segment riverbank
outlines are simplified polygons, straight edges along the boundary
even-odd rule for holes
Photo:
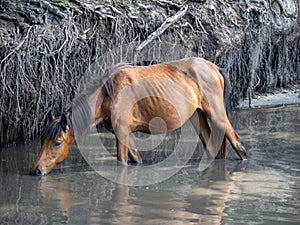
[[[248,90],[268,90],[276,86],[285,87],[299,80],[300,63],[300,52],[295,50],[300,49],[299,24],[299,16],[300,6],[298,1],[279,0],[269,1],[265,0],[255,1],[192,1],[178,0],[174,1],[152,0],[123,1],[119,0],[59,1],[48,0],[32,1],[2,0],[0,11],[0,147],[29,142],[40,135],[50,112],[57,115],[67,111],[79,89],[87,76],[91,78],[95,75],[105,74],[105,71],[120,62],[130,62],[155,61],[164,62],[189,57],[202,57],[226,69],[231,76],[233,90],[232,101],[236,106],[241,97],[246,95]]]
[[[282,89],[282,88],[274,90],[273,92],[267,93],[256,93],[255,98],[251,99],[251,101],[249,105],[249,100],[247,99],[241,101],[237,108],[239,109],[256,108],[265,108],[283,106],[298,104],[300,105],[300,84],[296,84],[298,85],[292,85],[290,86],[286,89]]]

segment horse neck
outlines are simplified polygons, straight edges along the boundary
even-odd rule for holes
[[[102,110],[102,104],[104,99],[107,95],[106,91],[104,91],[106,87],[102,86],[97,89],[91,94],[89,96],[84,94],[81,95],[73,101],[71,122],[74,135],[75,139],[84,134],[94,127],[98,124],[103,122],[104,116]]]
[[[80,136],[85,133],[89,131],[93,118],[92,112],[89,101],[89,97],[85,94],[80,94],[72,103],[72,108],[70,109],[70,113],[69,118],[72,132],[74,136],[75,140]]]

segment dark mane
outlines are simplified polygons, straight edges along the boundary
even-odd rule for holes
[[[76,136],[89,129],[89,125],[91,124],[92,115],[90,106],[88,100],[88,96],[84,93],[83,93],[73,100],[71,108],[68,110],[70,115],[71,123],[69,124],[72,130],[74,135]]]
[[[61,119],[61,116],[58,116],[58,117],[51,121],[46,126],[43,130],[41,136],[42,140],[46,138],[56,139],[56,138],[60,136],[63,129],[60,123]]]

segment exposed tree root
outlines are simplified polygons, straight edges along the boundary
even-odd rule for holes
[[[295,11],[285,8],[285,1],[185,1],[181,0],[171,1],[164,0],[130,1],[110,1],[48,0],[29,0],[21,1],[1,0],[0,7],[0,146],[7,145],[29,140],[39,135],[50,111],[59,114],[69,106],[78,88],[82,88],[80,82],[87,70],[97,62],[97,74],[103,74],[106,69],[122,61],[166,61],[191,56],[200,56],[212,61],[229,70],[233,87],[233,101],[236,105],[240,98],[252,97],[255,91],[267,91],[276,87],[283,87],[300,79],[300,59],[299,16],[299,3],[295,3]]]

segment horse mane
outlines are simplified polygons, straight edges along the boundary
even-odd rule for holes
[[[82,93],[72,101],[72,105],[68,111],[70,113],[68,113],[70,120],[71,123],[69,124],[74,135],[76,136],[84,131],[88,128],[91,123],[92,118],[92,114],[88,99],[89,96],[84,93]]]

